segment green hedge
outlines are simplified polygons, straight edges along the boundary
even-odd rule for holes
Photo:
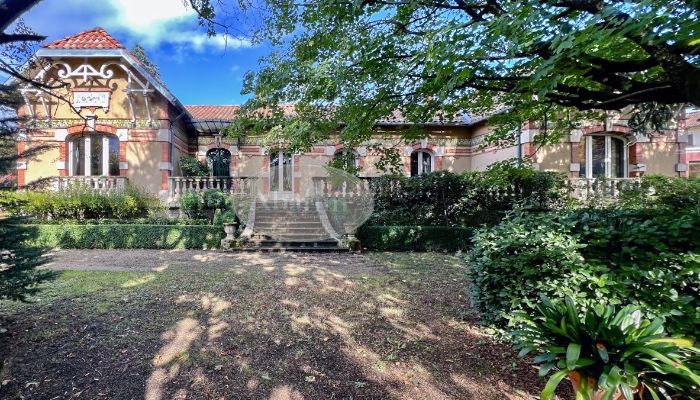
[[[471,239],[474,229],[467,227],[429,226],[363,226],[358,230],[358,235],[363,247],[371,250],[394,251],[447,251],[451,252],[470,249]]]
[[[52,248],[95,249],[133,249],[137,248],[156,249],[174,249],[179,248],[206,249],[217,248],[223,235],[223,229],[219,226],[205,225],[156,225],[134,224],[94,225],[79,225],[75,224],[49,225],[32,224],[17,226],[6,226],[0,227],[1,235],[12,234],[12,230],[18,228],[26,232],[27,245]]]

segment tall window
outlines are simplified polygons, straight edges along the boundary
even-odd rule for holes
[[[334,160],[333,165],[342,169],[346,171],[351,171],[355,170],[359,168],[359,161],[355,153],[351,151],[345,150],[340,150],[334,154],[333,159]]]
[[[230,176],[230,170],[231,154],[229,150],[220,148],[208,150],[206,158],[208,167],[210,172],[212,176],[219,177],[226,177]]]
[[[425,151],[414,151],[411,155],[411,176],[414,176],[426,173],[430,173],[433,169],[432,158],[431,154]]]
[[[270,190],[273,192],[291,192],[293,179],[292,175],[293,171],[292,164],[292,159],[291,155],[284,154],[283,150],[280,150],[270,154]]]
[[[69,149],[69,174],[73,176],[119,176],[119,141],[117,137],[112,135],[96,134],[86,134],[77,136],[70,139],[68,143]]]
[[[584,138],[579,149],[580,170],[579,176],[585,178],[595,178],[599,177],[614,178],[624,178],[628,176],[627,167],[627,147],[623,139],[609,135],[591,135]]]

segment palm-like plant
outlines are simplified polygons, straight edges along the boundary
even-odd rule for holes
[[[635,306],[626,306],[616,311],[615,306],[605,305],[579,309],[572,299],[568,298],[563,302],[544,299],[538,307],[539,314],[533,318],[521,313],[512,319],[514,341],[522,357],[533,352],[537,353],[534,361],[540,365],[539,374],[542,378],[554,370],[541,394],[541,400],[553,399],[555,388],[568,376],[573,385],[578,399],[602,400],[625,399],[700,399],[700,351],[690,340],[666,336],[661,318],[650,321],[641,318],[642,312]]]

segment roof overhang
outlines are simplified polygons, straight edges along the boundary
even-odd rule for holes
[[[172,104],[177,108],[185,112],[189,115],[184,106],[167,88],[135,61],[131,55],[123,49],[61,49],[41,48],[36,52],[35,57],[56,58],[74,58],[97,57],[118,57],[127,61],[130,66],[137,71],[159,92]]]
[[[198,134],[217,133],[221,130],[227,127],[231,124],[231,121],[225,120],[217,120],[195,119],[191,119],[188,123]]]

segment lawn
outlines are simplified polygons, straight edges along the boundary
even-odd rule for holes
[[[227,398],[278,399],[516,399],[536,397],[542,383],[527,362],[519,359],[508,345],[496,342],[475,323],[475,315],[469,312],[464,268],[456,257],[441,254],[373,253],[363,255],[229,254],[188,251],[59,251],[53,266],[62,270],[30,304],[0,302],[0,318],[1,398],[56,399],[60,398],[111,399],[212,399]]]

